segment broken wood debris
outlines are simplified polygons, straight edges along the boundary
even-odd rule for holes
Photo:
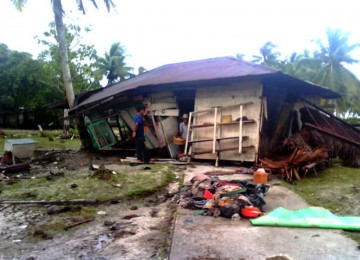
[[[305,130],[295,134],[289,138],[285,140],[281,146],[277,147],[277,153],[270,158],[266,158],[260,159],[261,166],[269,170],[273,173],[280,173],[284,179],[288,181],[292,181],[294,177],[298,180],[302,180],[300,174],[303,173],[304,175],[311,169],[315,170],[315,166],[320,165],[327,163],[329,156],[328,148],[322,145],[312,148],[310,146],[305,140],[311,133]]]
[[[16,173],[20,172],[29,171],[30,169],[30,165],[27,163],[20,163],[16,164],[3,166],[0,166],[0,172],[7,174],[12,173]]]
[[[64,227],[64,230],[68,230],[69,229],[85,223],[93,221],[95,218],[91,216],[89,217],[77,218],[71,219],[71,223]]]
[[[55,200],[43,201],[45,200],[37,201],[16,201],[6,200],[0,201],[0,204],[15,204],[13,205],[20,204],[37,204],[41,205],[58,204],[85,204],[83,205],[90,204],[97,204],[100,202],[97,200],[89,200],[81,199],[77,199],[75,200]]]

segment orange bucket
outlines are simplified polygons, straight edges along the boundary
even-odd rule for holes
[[[264,169],[261,168],[259,169],[253,173],[253,182],[256,184],[266,184],[268,181],[268,173],[266,173]]]

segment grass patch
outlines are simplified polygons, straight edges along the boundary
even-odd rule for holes
[[[38,142],[38,148],[51,149],[80,149],[81,145],[81,142],[79,138],[74,138],[73,140],[56,138],[62,134],[62,130],[52,130],[40,132],[39,130],[24,130],[2,129],[5,133],[6,138],[0,136],[0,153],[3,154],[4,144],[7,139],[11,139],[30,138]]]
[[[100,180],[96,178],[92,178],[90,174],[86,172],[72,173],[66,173],[65,177],[57,179],[53,181],[49,181],[44,178],[29,179],[23,180],[12,185],[7,185],[1,184],[0,200],[66,200],[79,199],[98,200],[102,202],[108,201],[114,199],[122,199],[128,197],[140,196],[155,192],[167,185],[170,182],[174,180],[173,167],[170,165],[156,165],[156,171],[146,170],[142,170],[126,173],[115,173],[110,180]],[[76,188],[71,188],[71,184],[75,184]]]
[[[329,209],[332,213],[345,216],[345,215],[360,216],[360,168],[355,168],[343,167],[339,165],[323,170],[317,174],[319,175],[309,175],[305,178],[304,178],[295,185],[291,185],[284,182],[284,185],[297,193],[307,201],[310,205],[322,207]],[[346,232],[347,235],[360,244],[360,232]]]
[[[52,239],[54,237],[58,235],[64,234],[66,232],[73,232],[81,226],[76,227],[66,230],[66,228],[74,221],[90,218],[94,218],[96,214],[96,209],[93,207],[83,207],[78,210],[72,210],[49,217],[41,224],[36,225],[35,227],[28,231],[27,238],[31,241],[36,242],[42,240]]]

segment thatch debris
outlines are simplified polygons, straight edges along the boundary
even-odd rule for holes
[[[112,179],[113,178],[113,174],[111,170],[106,169],[104,165],[101,165],[91,176],[92,178],[96,178],[100,180],[104,180],[107,181]]]
[[[280,173],[285,180],[289,181],[293,181],[294,175],[297,180],[301,179],[301,174],[306,174],[308,171],[316,166],[320,166],[326,164],[328,160],[329,156],[327,147],[321,145],[314,148],[311,148],[307,141],[306,141],[310,133],[305,130],[295,134],[289,138],[285,140],[281,146],[277,147],[275,154],[277,154],[271,158],[273,159],[268,158],[260,159],[263,167],[270,170],[274,173]]]

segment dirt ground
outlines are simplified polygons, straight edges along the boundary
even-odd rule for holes
[[[48,223],[55,218],[60,218],[63,213],[52,215],[47,214],[48,205],[41,206],[29,205],[0,205],[0,259],[80,259],[84,260],[101,259],[160,259],[167,256],[169,247],[171,231],[176,204],[176,193],[179,188],[178,182],[174,182],[165,189],[141,198],[110,202],[91,207],[94,212],[93,220],[67,230],[58,230],[54,227],[57,233],[49,235],[40,228],[43,224]],[[56,162],[32,167],[30,176],[34,174],[41,175],[56,167],[68,171],[87,171],[92,164],[116,165],[119,161],[119,157],[106,157],[69,151],[58,155]],[[73,206],[69,208],[74,222],[85,219],[76,209],[80,206]],[[117,165],[118,169],[126,170],[129,165]],[[81,210],[86,212],[86,206],[82,206]]]
[[[344,236],[342,231],[269,227],[252,227],[245,218],[237,222],[222,218],[195,216],[193,211],[177,208],[178,192],[181,180],[179,178],[164,189],[142,197],[104,203],[92,207],[73,205],[67,212],[75,222],[86,218],[89,211],[92,218],[86,223],[65,230],[54,227],[55,233],[44,232],[40,227],[56,219],[61,219],[62,213],[51,215],[47,213],[48,205],[41,206],[27,205],[0,205],[0,259],[19,259],[23,260],[62,259],[101,260],[120,259],[165,259],[170,254],[170,259],[264,259],[268,257],[285,255],[289,257],[276,259],[359,259],[360,253],[356,243]],[[52,161],[43,164],[33,165],[28,177],[45,175],[57,169],[80,174],[87,172],[92,164],[103,164],[108,166],[110,170],[127,172],[131,174],[130,170],[139,166],[119,165],[119,156],[106,156],[95,154],[77,153],[70,150],[61,153]],[[275,180],[265,199],[267,203],[266,210],[270,210],[280,206],[295,209],[308,206],[301,198]],[[200,165],[187,167],[184,178],[185,184],[196,174],[214,170],[212,166]],[[231,175],[219,176],[223,180],[235,178]],[[252,178],[248,175],[240,177]]]

